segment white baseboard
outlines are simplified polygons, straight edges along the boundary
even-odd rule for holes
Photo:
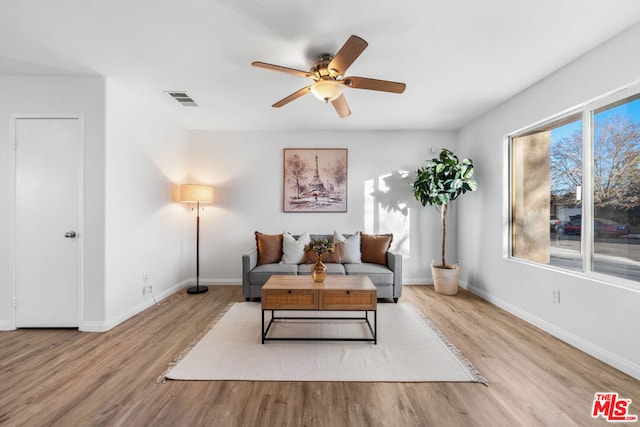
[[[203,278],[199,279],[200,284],[205,285],[242,285],[242,280],[237,278],[229,279],[221,279]],[[191,286],[195,285],[196,279],[194,278],[184,282],[188,282],[186,286]]]
[[[15,330],[15,326],[13,326],[11,322],[7,320],[0,320],[0,331],[6,331]]]
[[[82,321],[79,326],[79,331],[86,332],[103,332],[107,330],[106,322],[102,321]]]
[[[111,329],[155,304],[150,294],[145,300],[126,311],[111,317],[105,321],[81,321],[79,325],[79,330],[83,332],[104,332]],[[195,284],[195,278],[183,281],[159,293],[154,295],[156,302],[164,299],[181,289]],[[217,285],[221,284],[230,285],[242,285],[241,279],[200,279],[200,283],[204,285]],[[7,320],[0,320],[0,331],[8,331],[17,329]]]
[[[155,303],[150,294],[146,300],[133,307],[128,310],[110,318],[104,322],[98,321],[86,321],[81,323],[79,330],[85,332],[104,332],[111,329],[141,312],[150,307]],[[187,281],[183,281],[155,295],[155,302],[160,301],[168,297],[187,285]]]
[[[414,278],[404,279],[403,277],[403,285],[432,285],[433,283],[432,278],[428,277],[430,278]]]
[[[222,279],[200,278],[200,285],[242,285],[242,279],[233,278],[226,279]],[[415,278],[413,279],[403,279],[403,285],[432,285],[432,278]],[[195,285],[195,278],[185,281],[187,286],[191,286]]]
[[[483,290],[472,285],[466,282],[461,281],[459,286],[531,324],[603,362],[635,378],[640,380],[640,366],[592,343],[536,316],[510,303],[492,295]]]

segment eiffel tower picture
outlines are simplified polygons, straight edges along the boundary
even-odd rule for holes
[[[346,212],[347,168],[347,149],[284,149],[284,212]]]
[[[308,185],[308,194],[316,196],[316,197],[321,196],[326,196],[328,193],[320,177],[318,167],[318,157],[316,153],[315,160],[315,166],[314,175],[312,181]]]

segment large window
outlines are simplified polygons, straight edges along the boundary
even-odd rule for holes
[[[510,136],[510,176],[511,180],[510,245],[510,257],[593,275],[605,275],[640,282],[640,93],[618,99],[601,100],[539,125],[534,126]]]

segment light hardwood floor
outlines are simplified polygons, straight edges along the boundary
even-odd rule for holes
[[[229,303],[243,301],[240,286],[210,286],[208,294],[188,295],[181,291],[106,333],[83,333],[73,330],[47,330],[27,329],[0,333],[0,426],[87,426],[91,425],[156,426],[405,426],[537,426],[606,425],[606,421],[590,417],[595,392],[614,391],[632,400],[631,413],[640,415],[640,382],[602,363],[465,291],[451,297],[437,295],[431,286],[406,286],[399,303],[412,303],[428,316],[489,381],[488,387],[477,383],[320,383],[298,382],[155,382],[168,366]]]

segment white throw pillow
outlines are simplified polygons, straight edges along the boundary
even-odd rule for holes
[[[283,232],[283,255],[280,264],[297,264],[304,263],[305,255],[304,247],[311,242],[308,232],[304,232],[297,240],[288,232]]]
[[[348,263],[357,264],[361,263],[360,233],[360,232],[354,233],[350,238],[346,238],[335,230],[333,238],[334,242],[340,243],[341,247],[341,252],[340,252],[342,263]]]

